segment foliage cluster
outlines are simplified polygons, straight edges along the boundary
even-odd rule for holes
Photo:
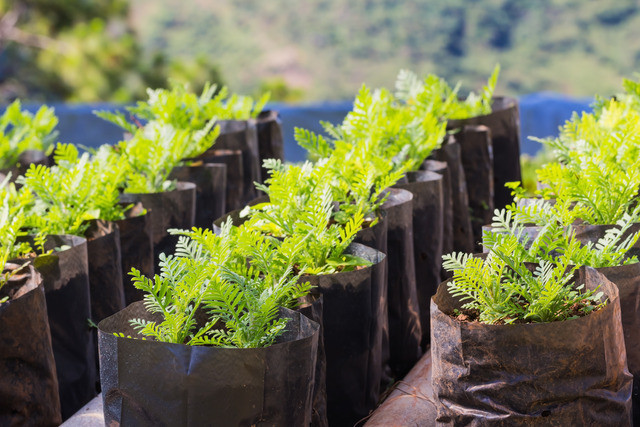
[[[119,143],[117,152],[125,159],[129,169],[124,191],[128,193],[149,193],[174,190],[176,182],[168,179],[172,170],[183,163],[186,159],[196,157],[213,146],[220,132],[220,128],[217,124],[217,120],[245,120],[256,117],[262,110],[270,95],[266,93],[257,100],[247,96],[230,93],[227,87],[220,88],[207,82],[200,96],[190,91],[187,85],[174,82],[171,89],[147,89],[148,100],[138,102],[136,106],[127,108],[130,118],[123,112],[95,112],[98,116],[121,127],[131,135],[130,139]]]
[[[120,191],[125,175],[123,162],[111,156],[108,147],[101,147],[92,158],[87,152],[81,155],[73,144],[58,144],[54,153],[55,165],[50,167],[42,165],[31,165],[25,175],[17,179],[24,189],[32,193],[35,197],[28,211],[28,216],[24,226],[34,234],[42,233],[46,235],[67,234],[83,236],[88,227],[88,221],[94,219],[113,221],[123,219],[125,207],[118,205]]]
[[[6,177],[0,185],[0,264],[3,270],[8,261],[18,258],[22,258],[32,252],[31,246],[27,242],[18,243],[17,238],[26,233],[22,230],[26,220],[25,213],[27,207],[32,201],[33,197],[29,192],[23,189],[16,190],[14,184],[8,182],[10,177]],[[6,273],[2,272],[0,275],[0,289],[6,284],[12,273]],[[13,270],[14,273],[20,270]]]
[[[8,169],[17,165],[20,154],[26,150],[39,150],[48,155],[52,149],[57,137],[57,131],[55,131],[58,121],[53,108],[42,106],[35,115],[21,108],[21,102],[17,100],[8,106],[0,118],[0,169]]]
[[[193,345],[207,345],[243,348],[269,346],[286,327],[286,319],[277,319],[280,306],[294,307],[298,298],[309,292],[308,283],[299,283],[298,276],[292,274],[292,257],[296,255],[297,247],[275,246],[274,241],[259,233],[245,228],[232,228],[229,222],[223,225],[221,235],[216,235],[209,230],[195,229],[189,232],[177,230],[172,231],[182,235],[176,247],[175,255],[161,256],[161,273],[152,279],[141,276],[137,270],[132,271],[135,286],[146,292],[145,305],[150,312],[161,314],[163,320],[158,323],[135,318],[130,321],[141,334],[162,341]],[[206,321],[198,323],[198,313],[207,313]]]
[[[3,71],[0,77],[0,99],[4,102],[17,98],[36,100],[61,100],[79,102],[130,102],[144,97],[144,90],[146,86],[160,87],[165,85],[168,78],[191,82],[199,88],[207,81],[221,82],[220,71],[206,56],[197,53],[187,58],[169,58],[158,49],[143,49],[134,30],[130,25],[129,2],[125,0],[68,0],[63,2],[12,0],[1,0],[0,5],[0,14],[3,18],[2,26],[3,42]]]
[[[575,114],[561,129],[559,137],[542,140],[546,147],[546,155],[553,159],[535,171],[539,187],[536,191],[537,199],[523,201],[496,212],[491,230],[483,235],[483,243],[490,250],[487,260],[477,259],[465,254],[445,255],[444,267],[455,274],[449,285],[450,292],[465,301],[464,308],[477,310],[480,320],[489,323],[523,321],[543,322],[566,319],[578,314],[576,310],[586,313],[598,307],[601,299],[597,293],[576,288],[570,283],[571,272],[579,266],[610,267],[639,262],[635,256],[628,256],[629,250],[637,243],[640,232],[631,233],[631,226],[638,223],[640,212],[637,196],[640,185],[639,158],[640,112],[638,100],[640,84],[626,79],[624,85],[626,92],[613,99],[599,99],[592,113]],[[609,225],[603,236],[596,241],[581,242],[576,237],[575,228],[584,224]],[[524,197],[524,192],[519,183],[509,183],[518,200]],[[525,262],[538,263],[536,270],[532,273],[523,266]]]
[[[589,313],[603,304],[600,293],[595,290],[584,290],[583,286],[574,286],[572,282],[573,272],[582,265],[599,268],[623,265],[638,262],[637,257],[627,257],[627,253],[640,237],[640,232],[628,233],[632,224],[638,220],[638,210],[632,215],[626,215],[596,242],[581,243],[576,237],[572,226],[565,227],[553,221],[538,229],[534,237],[529,235],[524,224],[507,210],[496,210],[491,230],[484,232],[483,241],[489,252],[485,259],[468,254],[456,253],[443,256],[443,267],[454,274],[448,285],[449,293],[464,302],[463,308],[476,311],[480,321],[487,323],[538,322],[561,321]],[[533,271],[524,263],[533,263],[537,266]],[[550,207],[543,202],[543,209]]]
[[[602,225],[614,224],[625,215],[631,214],[637,204],[636,200],[640,184],[640,113],[634,103],[632,93],[624,93],[619,99],[599,100],[591,113],[576,114],[561,128],[559,137],[540,140],[553,155],[553,159],[535,171],[540,188],[534,193],[543,199],[556,201],[557,211],[563,214],[557,218],[566,226],[576,221]],[[518,198],[523,197],[524,191],[515,184],[511,184]],[[629,80],[624,87],[633,88]],[[535,222],[541,225],[545,223]]]

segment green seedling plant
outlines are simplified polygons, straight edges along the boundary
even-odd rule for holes
[[[391,163],[393,172],[403,172],[417,170],[434,149],[439,147],[445,135],[445,124],[440,122],[433,114],[419,112],[406,108],[395,101],[391,93],[384,88],[372,91],[363,85],[354,101],[354,107],[347,115],[342,124],[335,126],[326,122],[322,123],[327,137],[299,128],[295,129],[295,137],[298,144],[307,150],[310,159],[316,160],[334,155],[345,155],[358,146],[366,153],[365,158],[370,161],[376,159]],[[386,171],[382,170],[379,174],[384,175]]]
[[[42,233],[47,235],[64,234],[83,236],[89,225],[87,221],[98,219],[109,221],[123,219],[126,208],[118,204],[120,188],[123,182],[125,165],[116,158],[109,155],[107,146],[98,150],[92,160],[88,152],[81,155],[73,144],[58,144],[54,155],[56,166],[31,165],[25,176],[19,178],[19,182],[36,197],[29,208],[27,220],[24,227],[30,230],[32,234]]]
[[[292,266],[286,267],[281,275],[252,265],[254,259],[242,257],[242,250],[234,249],[235,239],[242,235],[230,234],[232,224],[228,222],[222,228],[221,235],[215,235],[209,230],[194,229],[190,236],[184,235],[179,238],[175,255],[161,256],[160,274],[151,279],[144,277],[135,269],[131,273],[136,287],[146,292],[144,303],[148,311],[162,315],[161,323],[132,318],[131,324],[143,335],[159,341],[183,344],[243,348],[265,347],[271,345],[286,328],[286,319],[278,319],[278,308],[281,302],[291,300],[308,293],[308,284],[299,284],[297,278],[291,274]],[[198,313],[206,313],[207,320],[198,322]]]
[[[464,119],[488,114],[492,112],[492,100],[500,70],[500,66],[496,65],[487,83],[480,94],[470,93],[465,100],[459,100],[460,82],[453,89],[444,79],[432,74],[428,75],[422,80],[413,72],[406,70],[401,70],[397,76],[395,97],[409,108],[413,109],[422,114],[432,114],[442,121],[457,119]]]
[[[443,256],[443,268],[453,273],[452,280],[447,284],[450,294],[465,303],[461,306],[477,317],[478,321],[490,324],[533,323],[560,321],[574,318],[585,315],[602,306],[602,293],[595,290],[585,290],[584,285],[574,286],[572,282],[573,274],[578,267],[571,258],[575,253],[561,253],[553,257],[537,258],[530,253],[538,249],[527,249],[528,238],[522,229],[517,227],[509,232],[493,233],[486,258],[475,257],[471,254],[455,253]],[[579,251],[580,244],[574,239],[570,241],[569,252]],[[533,261],[539,263],[532,272],[525,263]],[[549,237],[549,233],[538,237],[541,241]]]
[[[299,259],[296,264],[296,269],[305,274],[329,274],[342,271],[348,271],[358,267],[370,265],[365,259],[344,253],[362,227],[364,220],[364,212],[358,209],[343,223],[336,222],[335,216],[339,211],[335,209],[332,186],[333,173],[331,168],[324,160],[314,165],[309,162],[300,165],[284,165],[278,160],[273,159],[264,161],[270,175],[264,185],[260,184],[256,187],[269,195],[269,202],[245,209],[240,215],[249,217],[245,227],[257,229],[267,235],[293,242],[301,241],[302,248],[299,252]]]
[[[32,202],[33,197],[31,193],[25,189],[16,190],[14,184],[8,182],[10,177],[7,177],[0,185],[0,199],[2,203],[0,205],[0,264],[4,270],[8,261],[27,257],[32,251],[31,246],[26,242],[17,242],[18,237],[25,234],[22,229],[26,221],[25,210]],[[12,276],[20,271],[29,262],[25,262],[20,268],[4,271],[0,274],[0,290],[5,285]],[[0,303],[5,302],[9,297],[0,298]]]
[[[156,121],[170,125],[177,129],[197,130],[204,129],[212,118],[220,120],[246,120],[257,117],[263,109],[269,99],[268,92],[255,101],[252,97],[230,94],[226,86],[219,89],[216,85],[206,84],[200,97],[189,90],[188,85],[174,83],[170,90],[164,89],[147,89],[148,101],[139,101],[134,107],[127,107],[128,112],[133,120],[128,120],[126,115],[122,112],[95,112],[98,116],[121,127],[130,133],[134,133],[139,125],[138,120],[145,121]]]
[[[526,222],[530,217],[525,211],[532,209],[528,207],[519,209],[521,216],[511,210],[495,210],[491,230],[484,233],[483,238],[483,244],[490,249],[500,244],[506,239],[519,242],[513,245],[519,253],[518,257],[532,263],[536,263],[542,260],[550,261],[559,256],[563,256],[574,265],[579,266],[583,265],[597,268],[618,266],[632,264],[638,262],[637,256],[628,256],[629,250],[636,244],[640,235],[640,231],[631,234],[630,230],[633,224],[637,222],[640,210],[636,209],[632,214],[625,214],[617,223],[606,230],[603,236],[596,241],[580,242],[576,237],[573,225],[564,226],[550,215],[549,220],[546,224],[535,229],[535,238],[526,233]],[[547,203],[537,209],[550,209],[551,205]]]
[[[53,108],[43,106],[34,114],[21,109],[21,101],[17,100],[8,106],[0,118],[0,169],[7,169],[17,166],[20,154],[27,149],[40,150],[49,156],[57,137],[57,132],[54,130],[58,123]]]
[[[353,109],[339,126],[323,123],[327,138],[304,129],[296,128],[295,133],[296,140],[303,148],[307,149],[311,157],[322,163],[322,168],[329,168],[333,176],[331,182],[334,201],[338,203],[338,210],[332,219],[343,224],[358,212],[364,212],[366,217],[365,226],[375,225],[379,209],[386,199],[384,191],[402,178],[406,171],[418,169],[425,159],[440,143],[444,135],[444,124],[440,124],[432,115],[418,118],[407,115],[405,110],[397,108],[393,103],[393,98],[388,91],[382,90],[372,92],[364,85],[355,100]]]
[[[149,122],[142,128],[137,129],[130,140],[120,142],[117,147],[117,152],[124,158],[127,168],[124,193],[156,193],[174,190],[177,182],[169,179],[172,170],[181,164],[183,159],[197,156],[207,150],[215,141],[219,134],[219,127],[214,125],[216,119],[210,119],[204,128],[194,131],[183,129],[178,129],[168,124],[156,121]]]

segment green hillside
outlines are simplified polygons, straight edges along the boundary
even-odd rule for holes
[[[220,66],[225,80],[233,89],[248,92],[257,90],[262,81],[282,77],[288,86],[301,89],[306,100],[350,98],[363,81],[374,86],[391,86],[399,68],[410,68],[420,73],[435,72],[452,80],[463,79],[468,87],[477,87],[487,78],[496,62],[502,65],[500,92],[514,94],[548,90],[574,95],[608,94],[620,88],[620,79],[640,69],[640,9],[636,0],[422,0],[404,1],[382,0],[324,0],[308,1],[262,0],[131,0],[131,21],[146,49],[159,48],[174,58],[204,54]]]

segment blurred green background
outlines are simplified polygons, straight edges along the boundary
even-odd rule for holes
[[[622,77],[630,77],[640,66],[640,8],[636,0],[423,0],[405,1],[383,0],[321,0],[302,2],[279,0],[0,0],[0,102],[20,97],[38,101],[59,100],[85,102],[107,101],[126,102],[144,97],[144,88],[166,86],[167,78],[189,81],[196,90],[207,80],[227,83],[232,90],[248,94],[271,89],[273,100],[295,102],[352,98],[363,81],[372,86],[392,86],[399,68],[409,68],[419,73],[435,72],[451,81],[462,80],[465,88],[479,88],[498,61],[502,66],[498,92],[512,95],[551,90],[576,97],[617,92]]]

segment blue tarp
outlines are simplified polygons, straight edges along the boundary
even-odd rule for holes
[[[540,144],[529,140],[527,136],[543,137],[557,135],[558,127],[571,117],[572,112],[590,110],[589,106],[592,100],[566,97],[558,94],[548,93],[536,93],[519,97],[522,135],[521,152],[534,155],[540,148]],[[52,104],[60,121],[58,128],[61,141],[93,147],[106,143],[113,144],[120,140],[122,132],[119,128],[94,116],[92,110],[116,110],[123,106],[110,104],[61,104]],[[321,128],[320,121],[340,123],[353,104],[349,101],[301,105],[271,104],[267,108],[278,110],[281,115],[285,140],[285,159],[289,161],[303,161],[306,153],[294,142],[293,133],[294,127],[301,127],[320,132]],[[29,104],[28,109],[34,111],[40,106]]]

